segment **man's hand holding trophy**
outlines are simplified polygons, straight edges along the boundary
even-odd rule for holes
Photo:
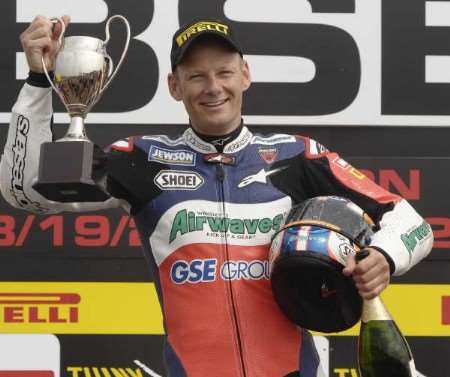
[[[99,100],[116,75],[124,60],[130,41],[130,27],[128,22],[122,15],[114,15],[106,21],[106,40],[85,36],[65,36],[65,32],[70,20],[68,16],[49,20],[44,17],[37,17],[30,27],[22,34],[21,39],[31,72],[44,73],[68,111],[71,121],[69,128],[65,136],[55,142],[43,143],[41,147],[38,180],[32,187],[47,199],[62,202],[87,202],[104,201],[109,197],[100,184],[97,184],[92,176],[92,170],[94,155],[94,143],[87,138],[84,126],[84,120],[93,107]],[[127,36],[124,48],[118,64],[115,68],[112,58],[108,54],[106,48],[110,39],[110,23],[114,20],[121,20],[125,24]]]

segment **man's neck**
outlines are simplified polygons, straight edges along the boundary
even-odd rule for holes
[[[226,145],[234,140],[238,137],[242,130],[243,126],[243,122],[241,121],[240,125],[235,129],[229,133],[222,135],[206,135],[201,133],[197,131],[193,128],[194,132],[204,141],[208,143],[212,144],[216,147],[217,151],[221,153]]]

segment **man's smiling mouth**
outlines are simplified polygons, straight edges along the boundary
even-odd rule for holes
[[[224,104],[229,100],[227,99],[221,99],[223,100],[212,101],[204,102],[200,103],[204,106],[209,107],[218,107]]]

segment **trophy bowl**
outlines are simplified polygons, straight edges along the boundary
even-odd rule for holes
[[[54,142],[47,142],[42,144],[40,153],[38,179],[33,188],[47,199],[60,202],[94,202],[107,200],[109,196],[98,177],[93,177],[94,153],[94,144],[86,135],[84,120],[93,107],[99,100],[117,73],[126,55],[130,40],[130,29],[128,21],[122,15],[116,15],[109,18],[106,25],[106,40],[85,36],[76,36],[64,37],[65,29],[64,22],[60,19],[55,19],[62,24],[62,31],[60,37],[60,48],[55,60],[55,69],[53,75],[49,73],[42,57],[43,70],[52,87],[59,97],[67,110],[71,120],[68,130],[64,137]],[[119,62],[115,69],[112,58],[107,53],[106,48],[110,38],[109,28],[111,21],[119,19],[124,22],[127,32],[127,40]]]
[[[71,117],[78,116],[85,118],[90,110],[100,97],[105,86],[106,80],[111,74],[111,68],[110,59],[105,50],[103,41],[97,38],[73,36],[65,38],[63,50],[57,55],[54,78],[53,82],[65,105]]]

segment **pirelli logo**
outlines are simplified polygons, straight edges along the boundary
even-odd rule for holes
[[[208,22],[202,21],[195,24],[180,34],[175,40],[180,48],[192,35],[200,33],[209,30],[216,31],[225,35],[228,35],[228,26],[220,23],[214,22]]]
[[[77,293],[6,293],[0,292],[1,319],[3,323],[78,323],[78,305],[81,299]]]
[[[146,334],[159,335],[164,334],[161,310],[155,288],[153,283],[115,282],[0,282],[0,342],[2,334]],[[0,372],[2,355],[0,351]]]
[[[450,325],[450,296],[443,296],[442,299],[442,324],[445,325]]]

